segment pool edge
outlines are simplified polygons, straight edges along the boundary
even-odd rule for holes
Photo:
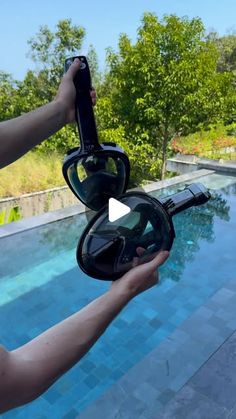
[[[0,226],[0,238],[2,238],[29,230],[54,222],[85,212],[86,207],[78,201],[78,204],[61,209],[49,212],[36,216],[31,217],[26,219],[11,223]],[[180,183],[215,173],[215,170],[201,169],[193,172],[182,175],[176,176],[172,178],[150,183],[142,187],[138,187],[130,190],[131,191],[137,190],[136,191],[140,190],[144,191],[148,193],[153,191],[162,189],[166,187],[172,186]]]

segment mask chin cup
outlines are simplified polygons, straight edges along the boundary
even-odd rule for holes
[[[206,202],[210,199],[210,194],[202,184],[192,184],[180,192],[168,197],[157,199],[141,192],[132,192],[122,195],[119,199],[120,202],[128,206],[131,211],[126,215],[113,222],[109,221],[108,207],[105,207],[96,214],[91,220],[83,232],[77,247],[77,261],[81,269],[88,275],[97,279],[108,280],[114,280],[119,278],[126,272],[138,264],[146,262],[153,259],[160,250],[170,250],[173,244],[175,233],[172,220],[172,216],[194,205],[200,205]]]
[[[68,185],[77,198],[85,204],[89,208],[95,211],[99,210],[107,204],[110,197],[118,197],[123,194],[126,190],[129,178],[130,168],[128,157],[122,150],[114,144],[113,146],[108,146],[101,144],[99,149],[91,152],[84,152],[79,149],[74,149],[69,152],[64,160],[62,171],[65,179]]]

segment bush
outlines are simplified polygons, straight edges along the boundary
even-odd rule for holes
[[[144,182],[148,180],[155,180],[160,178],[161,164],[161,160],[158,156],[155,147],[145,141],[139,139],[134,142],[130,139],[125,138],[125,132],[123,127],[112,129],[108,129],[100,131],[100,142],[112,141],[121,147],[125,151],[129,158],[131,169],[129,185],[129,188],[141,185]]]
[[[193,134],[183,137],[179,137],[175,138],[172,142],[172,150],[176,153],[178,152],[184,154],[193,154],[200,157],[220,158],[223,154],[230,158],[230,152],[228,155],[227,150],[228,147],[236,147],[236,123],[226,126],[219,124],[215,126],[210,126],[208,130],[201,130]]]
[[[17,205],[16,207],[11,208],[8,214],[6,208],[3,209],[0,213],[0,225],[1,225],[13,222],[13,221],[17,221],[21,219],[20,209]]]

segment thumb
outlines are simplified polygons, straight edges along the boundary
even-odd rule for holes
[[[66,73],[66,76],[69,77],[73,79],[80,67],[80,61],[77,57],[70,66]]]

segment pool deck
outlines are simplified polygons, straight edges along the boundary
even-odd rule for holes
[[[236,300],[236,280],[231,280],[220,289],[202,306],[155,349],[137,364],[104,394],[82,413],[76,419],[189,419],[236,419],[236,318],[235,314]]]

